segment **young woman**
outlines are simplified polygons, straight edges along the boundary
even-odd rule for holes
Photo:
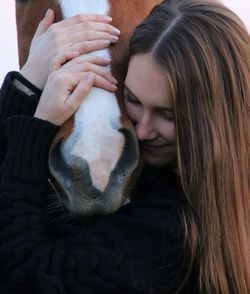
[[[59,54],[53,61],[52,72],[49,77],[37,107],[28,104],[30,98],[14,87],[11,77],[7,78],[2,90],[1,114],[7,139],[7,144],[1,169],[0,214],[0,228],[1,293],[178,293],[249,293],[250,287],[250,176],[249,172],[250,160],[250,134],[248,130],[250,119],[250,40],[248,32],[238,18],[230,11],[219,3],[208,0],[169,0],[156,7],[144,22],[137,28],[131,41],[130,53],[131,57],[125,84],[124,98],[127,111],[134,124],[146,167],[136,187],[134,200],[111,216],[86,218],[81,223],[68,219],[66,213],[54,220],[46,210],[48,196],[47,179],[49,175],[47,163],[49,146],[58,128],[74,111],[81,102],[79,98],[95,85],[114,90],[110,77],[104,75],[101,68],[108,61],[100,60],[88,61],[96,64],[91,73],[84,73],[76,67],[78,57],[71,53]],[[18,78],[33,91],[37,90],[25,80]],[[21,111],[21,95],[25,104]],[[10,102],[14,104],[15,111],[10,108]],[[13,115],[24,111],[25,115]],[[70,61],[63,65],[65,59]]]

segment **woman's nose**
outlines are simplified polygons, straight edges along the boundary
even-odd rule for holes
[[[157,132],[155,128],[153,119],[151,115],[147,113],[144,113],[144,114],[142,117],[137,123],[135,127],[138,140],[150,140],[154,139],[157,135]]]

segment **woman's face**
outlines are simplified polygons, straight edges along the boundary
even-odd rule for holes
[[[135,127],[136,133],[140,146],[140,150],[146,164],[157,167],[160,167],[168,165],[175,165],[176,161],[176,140],[173,107],[170,95],[170,90],[166,74],[162,68],[155,62],[151,54],[136,54],[130,61],[127,76],[125,82],[124,98],[127,111],[129,117],[132,121]]]

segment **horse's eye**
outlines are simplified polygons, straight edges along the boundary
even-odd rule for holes
[[[23,3],[28,2],[28,0],[14,0],[18,3]]]

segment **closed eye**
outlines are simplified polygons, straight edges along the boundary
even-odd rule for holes
[[[134,104],[141,104],[139,100],[134,97],[125,89],[124,92],[124,100],[127,102]]]
[[[124,97],[125,101],[131,103],[135,104],[139,104],[141,103],[137,100],[136,100],[129,95],[124,95]]]
[[[169,113],[171,112],[167,111],[164,111],[160,110],[156,112],[156,114],[158,117],[168,121],[172,121],[171,122],[175,119],[173,119],[173,115]]]

